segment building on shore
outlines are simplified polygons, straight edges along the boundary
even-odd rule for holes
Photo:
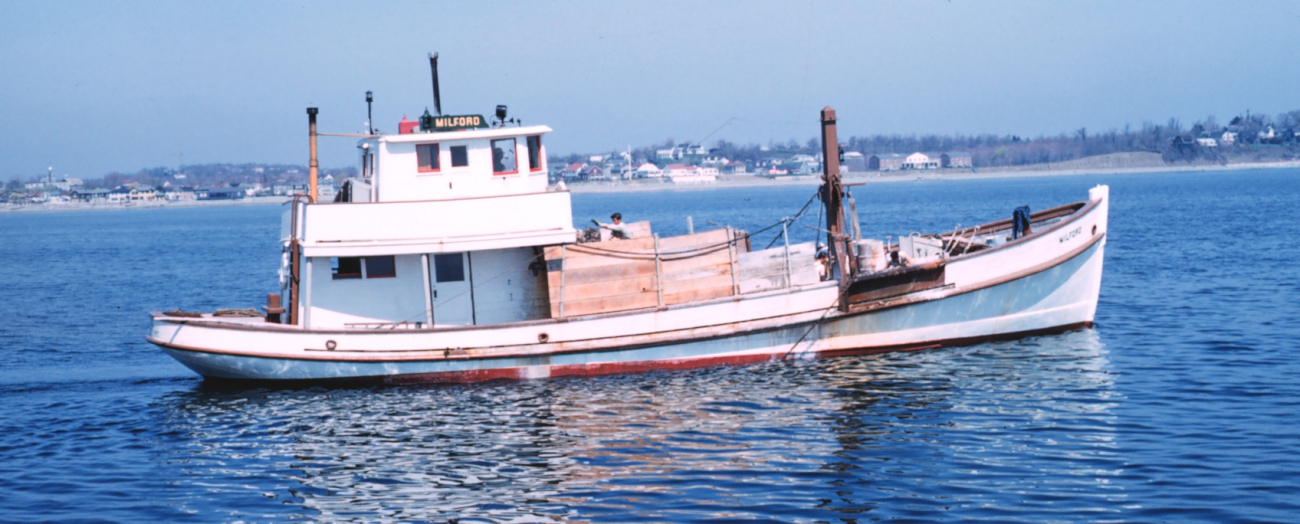
[[[893,153],[883,153],[881,154],[874,154],[869,157],[867,163],[868,170],[881,171],[886,171],[901,170],[906,159],[904,155]]]
[[[703,167],[679,164],[669,164],[665,171],[665,175],[669,177],[672,182],[676,184],[695,184],[716,182],[718,173],[718,169],[711,167]]]
[[[194,192],[197,200],[235,200],[242,199],[247,195],[245,191],[237,187],[203,187],[196,188]]]
[[[907,156],[903,164],[904,169],[912,170],[927,169],[939,169],[941,162],[940,156],[930,153],[916,152]]]
[[[863,154],[855,151],[852,151],[843,153],[843,160],[840,165],[847,171],[852,172],[858,172],[867,170],[867,159]]]
[[[971,153],[965,152],[934,153],[916,152],[909,155],[905,155],[893,153],[878,153],[866,158],[866,170],[883,171],[952,168],[971,168],[973,164]],[[846,153],[846,161],[849,155]]]
[[[663,170],[656,165],[648,162],[641,164],[636,170],[634,175],[638,178],[658,178],[663,176]]]
[[[307,194],[309,190],[308,184],[302,183],[278,182],[272,187],[272,194],[276,196],[290,196],[300,194]]]
[[[946,168],[971,168],[973,165],[971,153],[965,152],[948,152],[940,155],[941,167]]]
[[[573,163],[562,170],[561,175],[562,178],[571,180],[575,179],[579,179],[584,170],[589,166],[585,163]]]
[[[721,172],[728,175],[753,175],[753,173],[749,171],[747,166],[743,160],[730,160],[722,167]]]
[[[79,189],[71,191],[70,195],[72,199],[78,202],[93,204],[107,204],[110,200],[109,196],[113,190],[105,189]]]

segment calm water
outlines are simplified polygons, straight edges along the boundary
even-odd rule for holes
[[[257,306],[276,285],[278,206],[0,215],[0,258],[7,273],[0,300],[0,521],[431,521],[490,522],[771,521],[856,522],[879,519],[1028,521],[1295,521],[1300,513],[1300,219],[1300,170],[880,184],[856,190],[865,234],[880,237],[999,219],[1024,203],[1037,209],[1082,199],[1094,183],[1112,185],[1111,229],[1096,329],[1062,335],[914,353],[595,378],[461,386],[357,389],[231,390],[212,388],[144,341],[150,309]],[[700,230],[710,221],[755,230],[799,209],[814,188],[798,187],[573,196],[578,224],[619,211],[631,220],[650,219],[661,234],[684,233],[688,214]],[[797,226],[795,240],[810,240],[815,232]]]

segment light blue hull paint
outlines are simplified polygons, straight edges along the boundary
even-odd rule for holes
[[[942,299],[830,319],[818,325],[792,325],[773,330],[665,345],[514,358],[380,362],[350,362],[303,360],[234,356],[163,348],[171,356],[205,377],[263,380],[319,380],[427,374],[450,374],[496,370],[522,369],[521,378],[549,376],[549,366],[688,360],[761,352],[779,358],[822,338],[850,337],[938,327],[948,335],[879,346],[918,344],[970,337],[959,326],[973,322],[998,321],[994,328],[981,330],[979,336],[993,336],[1054,328],[1092,321],[1104,242],[1098,242],[1077,256],[1053,268],[1006,283]],[[870,350],[870,344],[856,347]]]

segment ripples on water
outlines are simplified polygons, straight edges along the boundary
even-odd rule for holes
[[[1097,330],[943,350],[608,377],[453,386],[356,389],[244,390],[209,387],[143,341],[147,308],[244,305],[273,286],[275,213],[270,207],[2,216],[4,260],[25,260],[5,302],[14,321],[0,330],[7,359],[0,367],[0,520],[231,521],[434,521],[486,522],[751,520],[844,522],[884,518],[1052,521],[1285,521],[1300,509],[1295,353],[1300,335],[1295,242],[1300,226],[1287,215],[1300,201],[1295,172],[1179,177],[1166,175],[894,184],[858,189],[868,232],[875,236],[975,222],[1026,202],[1040,207],[1076,200],[1096,181],[1111,183],[1115,200]],[[650,218],[667,235],[685,227],[683,214],[754,229],[801,206],[812,188],[575,196],[576,222],[614,208]],[[88,322],[52,327],[67,312],[84,314]],[[130,238],[79,231],[134,228]],[[1249,229],[1277,234],[1245,237]]]

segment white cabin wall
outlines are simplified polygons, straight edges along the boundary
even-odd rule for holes
[[[554,191],[486,198],[417,202],[324,204],[307,206],[303,229],[303,250],[309,256],[361,256],[478,251],[523,246],[550,245],[574,241],[570,193]]]
[[[532,247],[472,252],[470,256],[474,293],[475,316],[477,326],[527,320],[549,318],[549,306],[548,289],[544,283],[546,274],[543,263],[537,276],[529,269],[530,263],[541,259]]]
[[[396,276],[391,278],[346,279],[334,280],[331,273],[331,257],[312,257],[313,271],[311,276],[310,315],[312,329],[341,328],[346,323],[383,322],[425,322],[424,283],[423,270],[419,255],[400,255],[395,257]]]
[[[547,189],[546,170],[530,171],[527,160],[528,153],[526,135],[515,136],[518,173],[510,175],[493,175],[492,169],[491,139],[438,140],[436,134],[429,134],[427,140],[394,142],[382,141],[376,161],[378,202],[388,202],[453,199],[541,192]],[[419,173],[416,153],[416,144],[439,143],[439,172]],[[467,146],[469,166],[451,168],[450,146]],[[413,135],[403,135],[404,140]]]

